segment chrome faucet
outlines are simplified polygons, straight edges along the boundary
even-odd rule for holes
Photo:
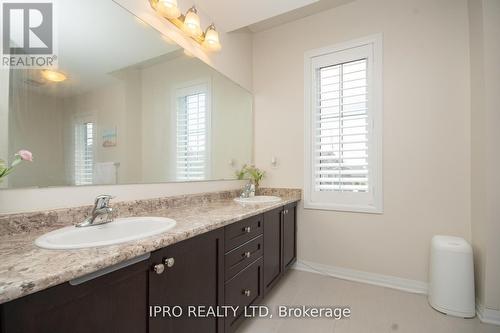
[[[113,221],[113,215],[112,217],[113,209],[109,206],[109,202],[113,197],[109,195],[100,195],[96,197],[93,210],[92,211],[91,216],[87,217],[83,222],[76,224],[76,227],[85,227],[94,225],[98,225],[108,223]]]
[[[253,197],[255,194],[255,185],[250,182],[244,186],[242,191],[240,195],[240,198],[246,198]]]

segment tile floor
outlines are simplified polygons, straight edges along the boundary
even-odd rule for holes
[[[344,306],[350,306],[352,313],[349,319],[336,320],[332,319],[295,319],[269,318],[254,318],[246,320],[238,329],[237,333],[292,333],[296,332],[319,333],[340,333],[344,332],[357,333],[424,333],[428,332],[451,333],[500,333],[500,326],[481,324],[477,318],[471,319],[456,318],[442,314],[432,309],[428,304],[425,296],[403,292],[391,289],[353,282],[301,271],[291,270],[266,298],[264,305],[274,309],[279,305]]]

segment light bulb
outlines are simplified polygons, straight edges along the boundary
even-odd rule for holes
[[[157,7],[158,10],[161,15],[167,18],[172,19],[178,18],[181,14],[177,4],[177,0],[159,0]]]
[[[208,49],[212,51],[218,51],[221,49],[221,45],[219,39],[219,35],[214,25],[212,23],[207,29],[205,35],[205,39],[203,43],[203,46]]]
[[[67,77],[64,73],[53,70],[50,70],[46,69],[41,71],[42,76],[47,80],[53,82],[62,82],[66,80],[68,78]]]
[[[198,37],[202,35],[202,31],[200,25],[200,19],[197,13],[197,11],[195,7],[194,6],[188,10],[185,17],[184,22],[185,27],[187,31],[190,35],[194,37]]]

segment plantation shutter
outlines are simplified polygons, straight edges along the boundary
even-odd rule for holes
[[[75,144],[74,177],[75,185],[91,185],[93,181],[94,147],[95,138],[94,127],[94,123],[90,122],[86,122],[84,123],[79,123],[75,124]]]
[[[207,153],[207,96],[206,92],[200,92],[178,97],[176,143],[177,141],[177,157],[176,171],[178,180],[201,180],[206,179]]]
[[[370,183],[369,175],[368,122],[368,93],[367,70],[367,58],[318,68],[316,87],[316,100],[314,144],[314,182],[315,191],[358,192],[368,192]]]

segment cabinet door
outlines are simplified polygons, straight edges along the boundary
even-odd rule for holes
[[[140,262],[75,286],[65,283],[21,298],[2,305],[0,309],[0,325],[2,333],[115,333],[147,333],[147,296],[148,260]]]
[[[280,208],[264,213],[264,288],[265,293],[271,288],[281,275],[282,269],[282,236],[281,229],[282,221],[282,212],[283,210],[280,206]]]
[[[227,306],[237,307],[238,309],[235,315],[230,312],[228,316],[225,320],[225,333],[232,333],[236,331],[240,323],[246,319],[245,314],[245,307],[251,306],[260,302],[263,296],[262,273],[262,258],[260,258],[244,269],[226,283],[225,288],[225,298]]]
[[[296,204],[292,204],[285,206],[283,216],[283,258],[284,270],[287,269],[292,265],[293,265],[296,259]]]
[[[223,275],[224,271],[223,260],[224,253],[223,238],[223,230],[219,229],[167,247],[153,253],[150,260],[152,268],[158,264],[164,264],[164,271],[159,274],[151,269],[149,276],[149,306],[175,307],[180,306],[183,311],[182,316],[177,318],[173,316],[155,316],[149,318],[149,333],[186,333],[199,332],[210,333],[223,332],[223,321],[213,317],[201,318],[187,317],[188,306],[214,306],[223,305],[224,294]],[[170,267],[165,265],[165,259],[173,258],[175,263]]]

